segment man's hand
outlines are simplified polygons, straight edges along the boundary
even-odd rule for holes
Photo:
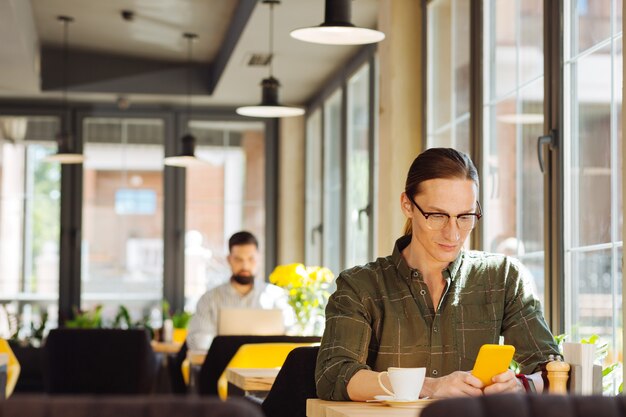
[[[493,384],[488,386],[484,388],[484,394],[489,395],[489,394],[508,393],[518,393],[525,392],[522,382],[517,378],[512,370],[508,370],[504,372],[493,377]]]
[[[468,372],[460,371],[456,371],[448,375],[440,378],[426,378],[421,396],[427,396],[433,398],[439,398],[461,396],[478,396],[482,395],[483,384],[480,380]]]

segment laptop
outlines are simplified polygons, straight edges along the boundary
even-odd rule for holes
[[[278,309],[238,308],[223,308],[219,310],[218,318],[217,335],[285,335],[285,330],[284,319],[282,310]]]

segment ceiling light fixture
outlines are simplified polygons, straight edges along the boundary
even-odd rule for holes
[[[383,32],[371,29],[356,27],[351,21],[351,4],[352,0],[325,0],[325,18],[323,23],[315,27],[310,27],[293,30],[290,35],[294,38],[302,41],[314,43],[334,45],[357,45],[381,42],[386,37]]]
[[[262,100],[259,105],[251,106],[244,106],[236,109],[237,113],[244,116],[268,118],[298,116],[302,115],[306,112],[301,108],[281,105],[278,98],[279,81],[273,77],[273,60],[274,56],[273,47],[273,5],[280,4],[280,0],[263,0],[263,4],[269,4],[269,77],[262,80]]]
[[[188,46],[188,61],[186,78],[187,84],[187,133],[181,138],[182,146],[181,153],[175,156],[169,156],[164,159],[164,164],[168,166],[181,167],[189,167],[195,165],[204,164],[204,162],[195,157],[195,146],[196,138],[190,133],[191,113],[191,99],[192,93],[191,89],[192,53],[192,42],[199,37],[194,33],[184,33],[183,36],[187,40]]]
[[[56,137],[57,145],[57,153],[48,156],[44,160],[48,162],[58,162],[62,164],[80,164],[84,162],[84,154],[71,151],[72,136],[67,126],[68,122],[67,85],[67,76],[69,60],[69,54],[68,50],[69,38],[68,28],[70,23],[74,21],[73,17],[65,16],[58,16],[57,20],[63,24],[64,31],[63,38],[63,73],[62,101],[63,117],[61,117],[61,128]]]

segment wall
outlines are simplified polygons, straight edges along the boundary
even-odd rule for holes
[[[421,49],[423,33],[422,20],[422,2],[414,0],[381,0],[379,8],[379,27],[386,35],[386,39],[379,44],[379,118],[378,159],[378,191],[375,197],[376,210],[375,225],[376,232],[375,256],[384,256],[390,254],[396,239],[401,235],[405,219],[400,209],[400,195],[404,189],[407,172],[413,160],[423,149],[424,111],[424,94],[421,81],[424,68]]]
[[[279,176],[278,215],[278,235],[277,264],[304,262],[304,227],[305,171],[305,128],[304,117],[281,118],[279,137],[279,163],[278,172]]]

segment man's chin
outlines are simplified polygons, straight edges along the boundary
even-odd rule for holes
[[[231,278],[232,280],[241,285],[249,285],[253,283],[254,281],[254,276],[252,275],[233,275]]]

